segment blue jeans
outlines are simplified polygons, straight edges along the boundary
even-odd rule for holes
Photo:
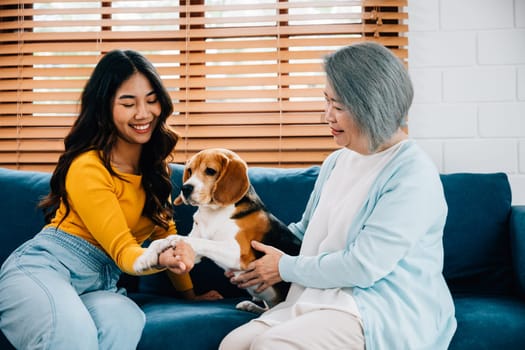
[[[18,349],[44,349],[57,350],[66,349],[117,350],[136,349],[145,323],[145,314],[131,299],[118,291],[116,285],[121,272],[114,262],[106,254],[83,239],[52,228],[44,228],[39,234],[16,249],[4,263],[0,272],[0,328],[11,343]]]

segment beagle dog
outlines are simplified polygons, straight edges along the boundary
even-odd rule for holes
[[[200,261],[200,257],[207,257],[225,270],[235,270],[238,275],[249,263],[263,255],[251,247],[251,241],[255,240],[275,247],[290,255],[299,255],[300,241],[286,226],[268,211],[249,181],[247,164],[235,153],[226,149],[214,148],[204,150],[194,155],[186,164],[183,174],[183,183],[180,194],[174,201],[175,206],[183,203],[199,207],[194,215],[193,227],[188,236],[176,235],[153,241],[148,248],[136,261],[134,265],[135,271],[140,272],[157,265],[159,254],[166,249],[175,245],[179,240],[183,240],[191,245],[197,255],[196,263]],[[237,304],[238,309],[259,313],[263,312],[285,298],[290,283],[281,282],[259,294],[255,292],[256,287],[248,288],[254,302],[248,301]],[[264,308],[257,305],[255,301],[263,302]]]

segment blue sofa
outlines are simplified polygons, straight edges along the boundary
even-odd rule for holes
[[[449,210],[444,237],[445,258],[444,273],[454,297],[458,328],[449,349],[525,349],[525,206],[511,206],[511,193],[506,174],[461,174],[441,175]],[[253,318],[252,314],[234,309],[239,299],[248,298],[245,292],[232,285],[224,278],[222,270],[208,260],[204,260],[192,270],[195,287],[199,293],[214,287],[228,297],[224,300],[211,302],[189,302],[176,298],[165,273],[142,277],[124,275],[119,283],[127,288],[128,294],[145,312],[148,319],[138,349],[186,349],[197,350],[216,349],[224,334]],[[43,217],[36,207],[39,198],[48,192],[50,173],[0,169],[0,264],[13,249],[39,231],[43,223]],[[299,220],[318,173],[318,167],[299,169],[250,168],[249,172],[252,183],[267,206],[286,223]],[[176,206],[175,217],[180,233],[189,233],[194,207]],[[182,166],[173,164],[174,197],[181,185]],[[0,333],[0,349],[11,349],[9,342]]]

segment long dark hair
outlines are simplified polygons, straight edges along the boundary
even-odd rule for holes
[[[81,98],[80,113],[69,133],[64,139],[65,151],[60,157],[50,182],[50,192],[38,205],[43,209],[47,224],[53,218],[61,202],[65,205],[66,211],[64,218],[70,213],[70,207],[65,186],[66,175],[73,160],[79,155],[87,151],[100,150],[101,158],[106,168],[112,175],[117,176],[110,164],[110,153],[117,140],[117,130],[113,121],[112,109],[116,93],[120,86],[135,73],[139,72],[148,79],[156,94],[161,106],[161,112],[150,140],[143,146],[139,164],[142,175],[142,185],[147,195],[142,215],[149,217],[154,223],[167,229],[169,221],[172,217],[172,208],[169,198],[172,188],[168,164],[168,160],[178,140],[178,135],[167,126],[166,121],[173,111],[171,99],[154,66],[140,53],[130,50],[115,50],[107,53],[98,63],[84,88]]]

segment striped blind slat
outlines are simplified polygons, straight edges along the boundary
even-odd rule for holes
[[[325,80],[322,68],[323,56],[345,45],[364,40],[376,41],[388,46],[399,57],[407,62],[407,0],[332,1],[284,0],[236,1],[232,0],[147,0],[92,1],[80,0],[3,0],[0,4],[0,167],[49,171],[53,169],[63,148],[63,139],[78,114],[78,102],[83,86],[102,55],[112,49],[134,49],[146,55],[156,66],[173,100],[175,112],[168,122],[182,137],[174,152],[174,161],[182,163],[200,149],[212,147],[226,147],[238,152],[250,165],[291,167],[318,164],[336,147],[322,117],[324,105],[323,88]]]

